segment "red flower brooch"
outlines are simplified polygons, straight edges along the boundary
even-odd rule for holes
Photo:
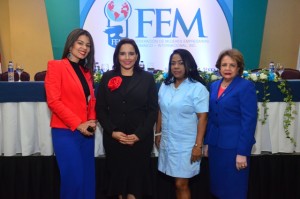
[[[120,86],[122,82],[122,78],[120,76],[116,76],[116,77],[111,78],[108,83],[108,87],[110,90],[111,91],[117,90],[116,89]]]

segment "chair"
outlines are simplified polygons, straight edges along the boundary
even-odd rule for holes
[[[263,69],[259,68],[255,68],[257,69],[253,69],[252,68],[251,73],[255,73],[261,71]]]
[[[282,74],[281,73],[281,78],[284,79],[300,79],[300,71],[295,69],[289,68],[285,68]]]
[[[30,81],[30,74],[24,71],[23,71],[21,75],[21,81]],[[3,73],[1,77],[1,81],[8,81],[8,73],[7,71]],[[19,76],[17,72],[15,70],[14,73],[14,81],[18,81],[19,80]]]
[[[24,71],[23,71],[21,75],[21,81],[30,81],[30,74]]]
[[[41,72],[37,72],[34,77],[34,81],[44,81],[45,80],[46,72],[47,71],[39,71]]]
[[[8,72],[7,71],[3,73],[2,72],[1,81],[8,81]],[[14,72],[14,81],[18,81],[19,79],[18,73],[16,72]]]

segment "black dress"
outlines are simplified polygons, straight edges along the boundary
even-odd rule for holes
[[[106,155],[106,173],[107,193],[109,196],[118,195],[123,195],[132,194],[138,197],[152,194],[151,169],[151,153],[153,145],[153,127],[157,117],[158,107],[157,88],[152,74],[144,71],[135,71],[132,77],[123,77],[120,72],[110,71],[103,75],[97,93],[97,99],[96,108],[97,118],[103,128],[103,143]],[[120,131],[126,134],[135,134],[139,137],[140,141],[136,142],[133,146],[124,145],[112,138],[112,131]],[[121,76],[122,80],[120,87],[112,91],[108,88],[108,83],[112,78],[117,76]]]

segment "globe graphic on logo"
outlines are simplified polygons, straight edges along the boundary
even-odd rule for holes
[[[131,6],[128,1],[124,0],[111,0],[113,1],[108,1],[104,9],[106,16],[109,20],[116,22],[121,22],[127,20],[131,13]]]

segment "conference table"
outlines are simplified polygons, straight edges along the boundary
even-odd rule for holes
[[[44,86],[44,82],[0,82],[0,153],[4,156],[10,156],[19,155],[26,156],[34,154],[39,154],[44,156],[53,155],[53,151],[51,135],[51,129],[49,125],[51,113],[46,104],[46,96]],[[283,127],[284,111],[286,107],[286,103],[282,101],[284,97],[277,88],[278,82],[267,82],[270,94],[270,100],[267,104],[268,108],[268,116],[265,125],[258,121],[255,135],[256,143],[253,148],[252,154],[260,154],[265,152],[274,153],[289,153],[300,152],[300,144],[294,145],[285,136]],[[292,91],[295,104],[293,107],[298,113],[289,128],[290,135],[295,139],[296,143],[300,143],[300,81],[288,81],[288,84]],[[95,135],[95,157],[106,155],[102,143],[102,129],[99,123]],[[262,97],[263,97],[263,83],[258,82],[256,85],[258,92],[259,119],[263,117]],[[157,156],[157,151],[154,147],[154,152]]]
[[[51,113],[47,106],[44,82],[0,82],[0,198],[15,199],[52,199],[59,198],[59,191],[60,177],[52,146],[51,131],[49,124]],[[282,126],[283,114],[286,104],[282,101],[283,97],[277,88],[278,83],[269,81],[270,100],[267,104],[269,116],[264,126],[258,121],[255,135],[256,143],[253,148],[251,159],[248,199],[287,198],[300,198],[300,175],[299,171],[300,165],[300,146],[299,108],[300,98],[300,81],[288,81],[293,94],[294,108],[298,112],[289,129],[297,143],[296,147],[285,137]],[[175,192],[173,179],[157,171],[157,151],[154,147],[154,153],[151,162],[152,174],[154,183],[152,199],[175,199]],[[96,199],[108,199],[103,190],[105,186],[105,152],[102,145],[102,130],[99,124],[95,135],[96,191]],[[208,158],[201,158],[201,172],[190,180],[192,199],[204,198],[210,199]],[[262,105],[263,83],[256,83],[258,94],[260,114],[262,116]]]

